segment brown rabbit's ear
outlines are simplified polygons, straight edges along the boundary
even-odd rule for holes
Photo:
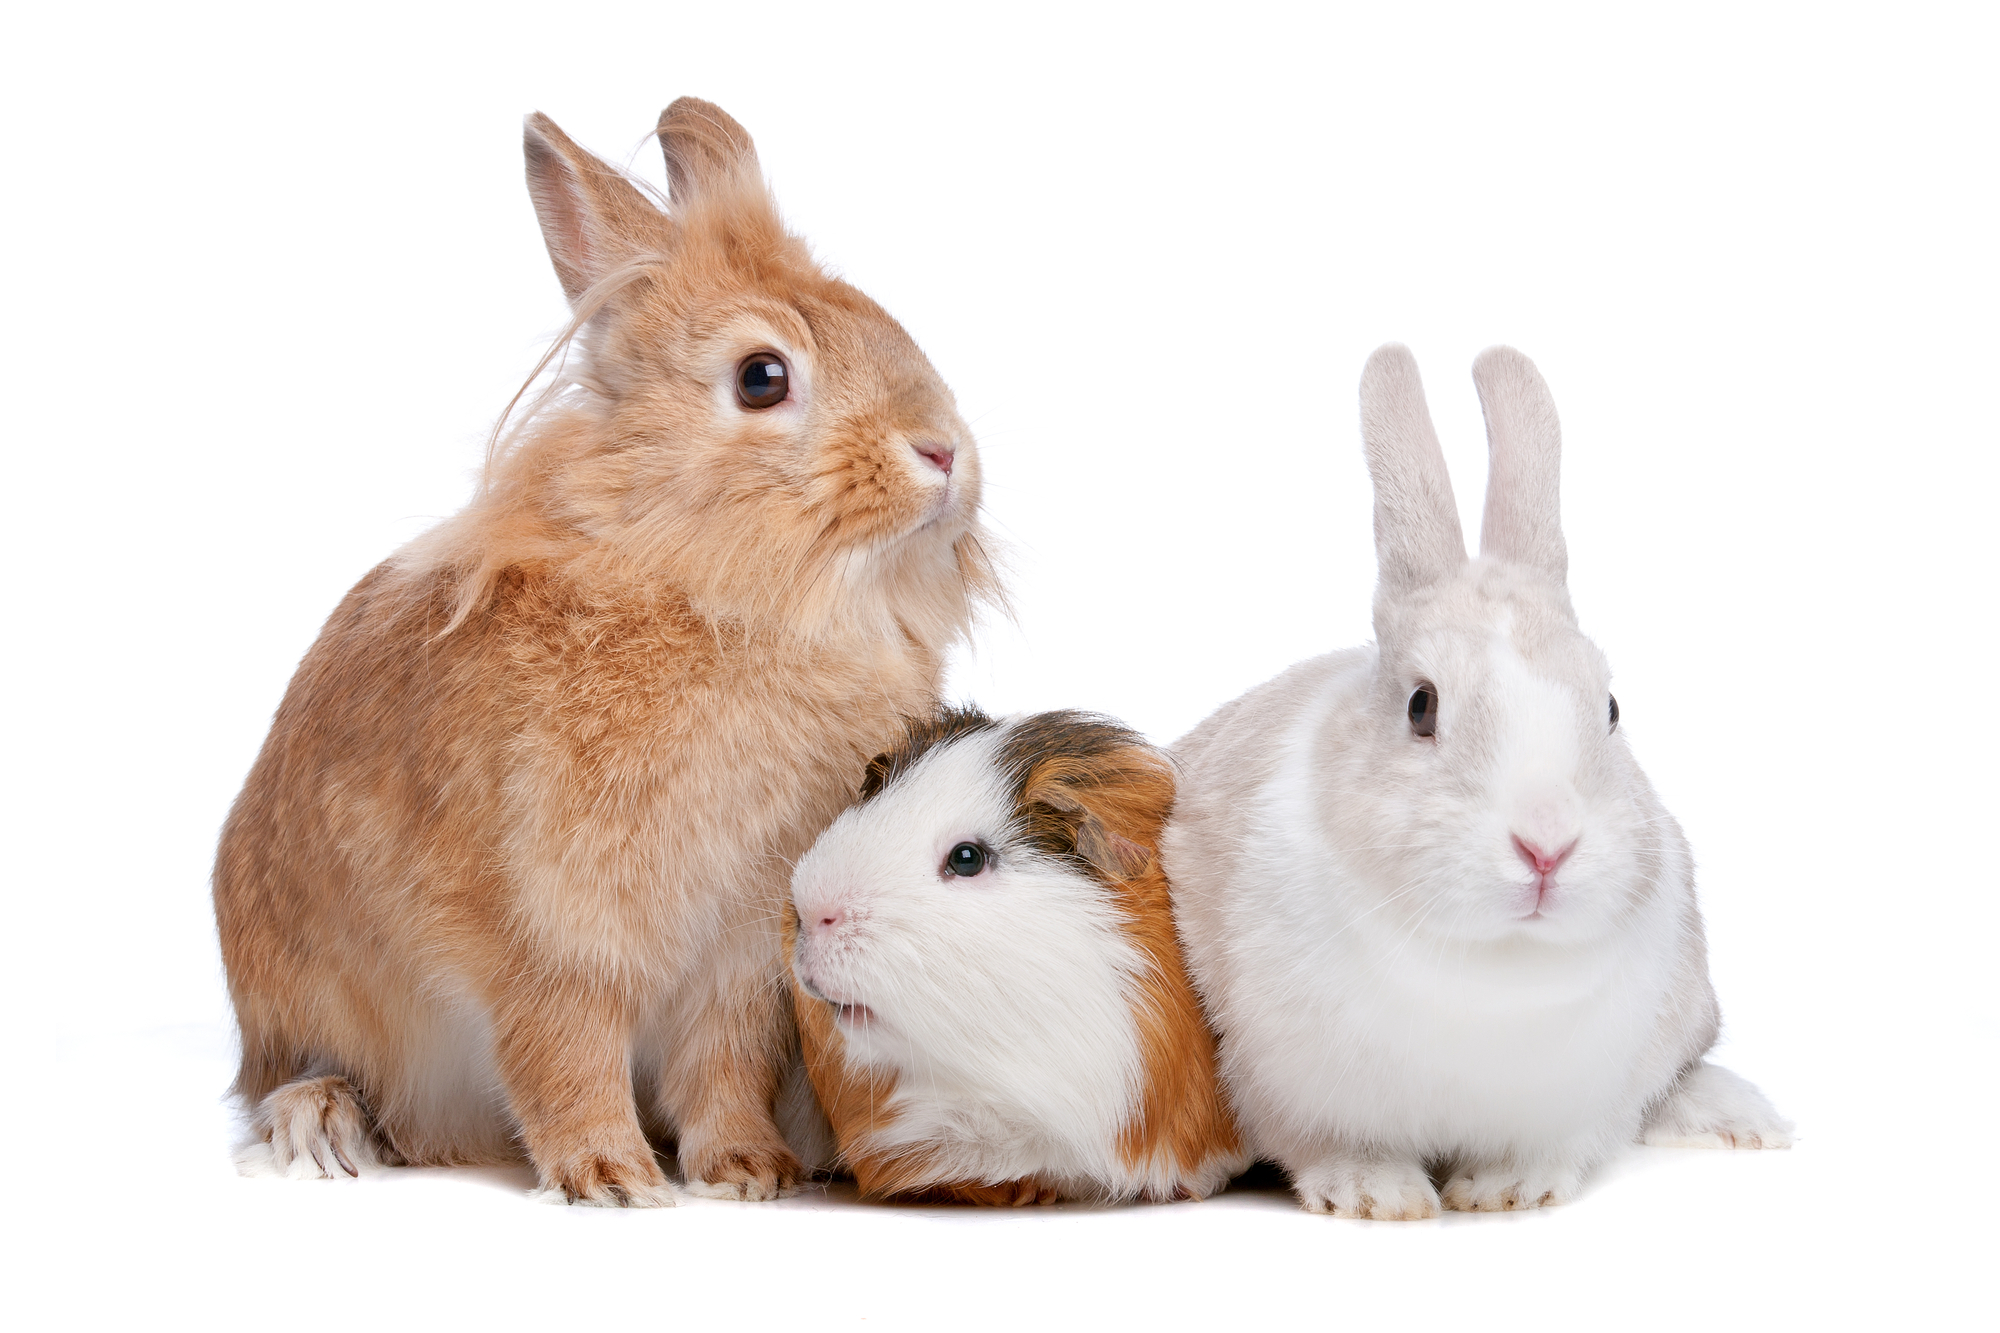
[[[616,170],[577,145],[549,118],[538,112],[527,117],[524,133],[527,183],[556,273],[571,304],[615,267],[637,255],[664,250],[672,239],[671,222]]]
[[[762,192],[761,171],[753,141],[746,130],[718,106],[698,98],[681,97],[663,111],[656,130],[665,156],[671,203],[677,210],[686,209],[701,197],[722,188]]]

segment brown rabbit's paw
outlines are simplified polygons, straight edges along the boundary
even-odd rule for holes
[[[740,1201],[767,1201],[781,1197],[795,1189],[802,1172],[797,1158],[782,1143],[760,1146],[715,1148],[682,1153],[681,1163],[686,1191],[699,1196]]]
[[[359,1176],[363,1170],[380,1165],[369,1116],[359,1094],[346,1079],[336,1076],[297,1079],[269,1093],[256,1107],[251,1122],[260,1137],[237,1155],[236,1161],[241,1174],[281,1176],[296,1179],[345,1179]]]
[[[678,1196],[649,1155],[644,1160],[603,1153],[586,1153],[542,1169],[543,1184],[530,1196],[541,1202],[601,1207],[638,1208],[671,1207],[679,1202]]]

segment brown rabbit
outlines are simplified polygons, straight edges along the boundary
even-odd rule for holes
[[[866,296],[824,273],[778,219],[747,133],[716,106],[684,97],[660,117],[672,205],[667,213],[538,113],[526,125],[527,180],[554,266],[575,312],[570,371],[495,453],[473,503],[369,573],[336,610],[298,670],[222,836],[214,882],[217,919],[244,1051],[237,1083],[276,1167],[297,1174],[352,1173],[362,1160],[431,1164],[531,1160],[545,1189],[578,1203],[669,1204],[674,1198],[647,1139],[673,1140],[689,1188],[730,1197],[773,1198],[799,1171],[772,1118],[781,1071],[795,1048],[778,925],[792,863],[845,804],[852,775],[937,700],[944,654],[998,586],[981,544],[979,460],[950,393],[903,329]]]

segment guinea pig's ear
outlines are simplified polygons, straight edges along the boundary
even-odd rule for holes
[[[1053,842],[1059,850],[1077,855],[1110,880],[1126,880],[1143,872],[1152,862],[1154,851],[1115,832],[1079,798],[1075,790],[1057,779],[1032,784],[1023,795],[1023,804],[1029,807],[1030,818],[1043,835],[1042,842]]]
[[[885,752],[877,755],[868,762],[859,791],[859,799],[866,802],[881,791],[888,778],[891,762],[890,755]]]
[[[1087,817],[1079,827],[1078,854],[1112,879],[1129,879],[1143,873],[1152,863],[1153,851],[1106,828],[1093,817]]]

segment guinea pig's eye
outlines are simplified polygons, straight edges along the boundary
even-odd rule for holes
[[[987,861],[987,852],[976,843],[962,842],[951,849],[947,856],[944,867],[947,872],[957,877],[975,877],[984,869]]]
[[[763,352],[746,358],[738,365],[736,390],[739,403],[747,409],[758,410],[770,407],[785,400],[789,391],[789,373],[785,362],[774,353]]]
[[[1610,729],[1615,731],[1619,723],[1620,711],[1615,695],[1610,695],[1609,700],[1609,721]]]
[[[1434,687],[1428,684],[1421,684],[1410,697],[1407,710],[1412,730],[1418,737],[1433,737],[1436,729],[1438,710],[1438,696]]]

